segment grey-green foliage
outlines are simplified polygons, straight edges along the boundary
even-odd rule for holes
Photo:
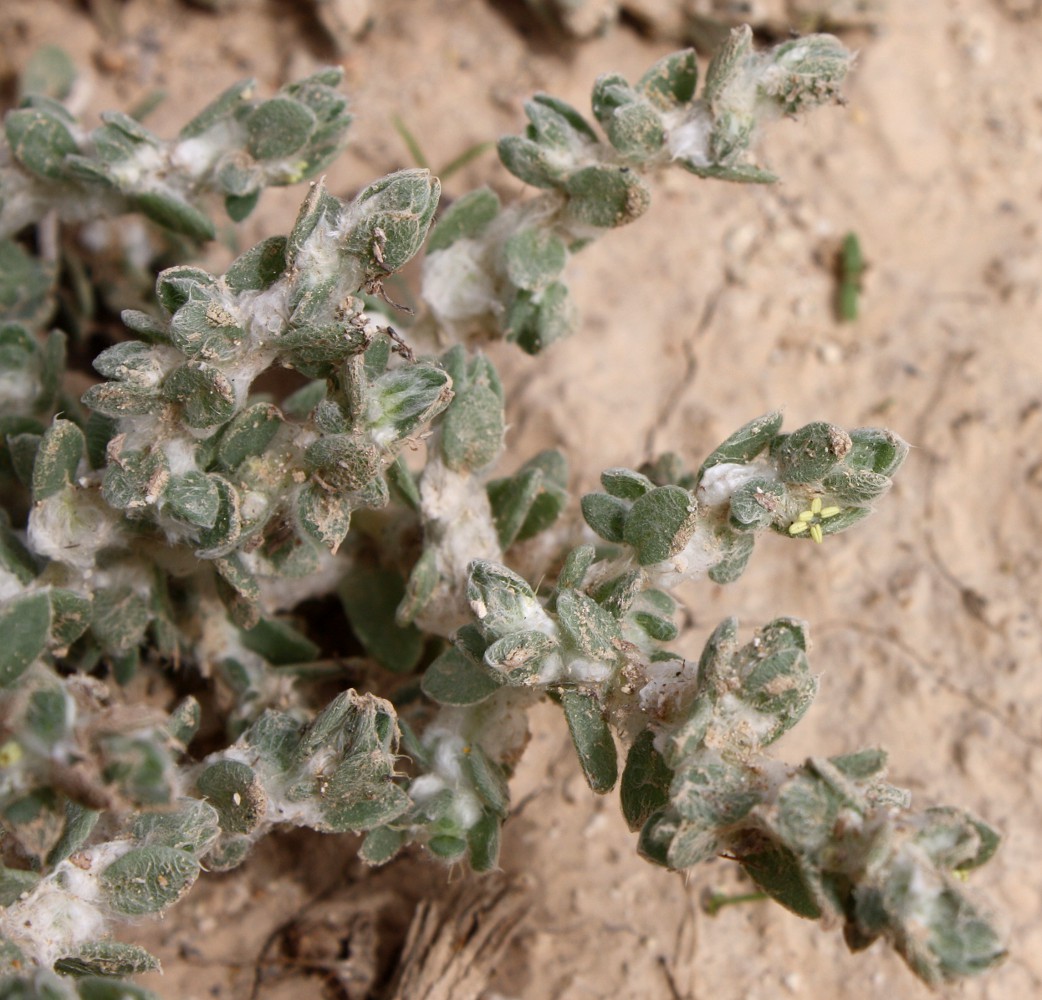
[[[0,807],[6,832],[40,866],[34,871],[0,869],[0,938],[30,963],[51,963],[67,975],[127,975],[157,967],[155,959],[142,949],[90,936],[108,912],[130,917],[162,912],[188,892],[203,868],[222,870],[239,864],[254,841],[277,824],[298,824],[329,832],[364,831],[388,823],[409,808],[409,798],[393,779],[399,731],[391,706],[381,699],[348,691],[333,700],[307,724],[281,712],[265,712],[234,744],[178,774],[162,811],[148,811],[154,802],[139,803],[115,838],[99,842],[91,838],[100,810],[113,805],[99,800],[96,811],[86,811],[74,801],[84,788],[65,788],[65,796],[38,783],[35,791],[21,796],[8,791]],[[23,759],[30,751],[27,725],[20,728]],[[10,781],[20,761],[6,761],[4,771]],[[80,746],[80,757],[91,759],[88,748]],[[40,832],[44,826],[52,832],[45,840]],[[106,788],[99,775],[97,789]]]
[[[801,915],[844,924],[852,948],[886,937],[928,983],[982,970],[1002,956],[1002,946],[986,914],[953,878],[987,859],[998,839],[986,824],[952,808],[911,812],[906,794],[884,783],[876,750],[789,767],[769,760],[764,749],[801,718],[815,692],[802,623],[778,618],[742,647],[731,619],[718,628],[698,665],[668,647],[679,634],[674,586],[690,581],[734,582],[763,532],[780,544],[820,543],[869,516],[909,449],[894,433],[815,422],[786,433],[776,412],[742,426],[692,471],[675,455],[602,473],[600,491],[581,498],[586,537],[569,525],[566,456],[553,449],[497,467],[509,434],[503,386],[490,358],[463,342],[445,348],[439,334],[481,325],[535,352],[569,330],[575,317],[561,276],[570,254],[595,234],[638,217],[648,204],[647,172],[674,160],[695,174],[764,181],[744,158],[758,122],[832,98],[849,58],[834,40],[815,36],[757,55],[739,30],[710,65],[700,97],[692,52],[666,57],[634,85],[614,74],[596,82],[592,111],[607,141],[576,110],[543,94],[528,104],[529,132],[500,143],[504,163],[545,195],[507,207],[487,188],[457,199],[429,235],[422,318],[401,335],[387,323],[387,281],[421,250],[436,213],[440,183],[425,170],[397,171],[344,200],[313,184],[290,231],[244,251],[221,276],[185,263],[157,275],[154,307],[123,312],[129,334],[95,356],[93,386],[65,377],[67,335],[46,328],[54,307],[56,270],[13,241],[0,242],[0,634],[0,819],[5,847],[0,896],[0,996],[146,996],[118,978],[155,967],[149,953],[108,938],[108,921],[162,912],[186,894],[203,870],[231,870],[277,825],[364,834],[362,859],[384,864],[410,843],[481,872],[497,867],[502,824],[510,812],[509,777],[527,742],[527,710],[543,697],[559,705],[588,785],[600,795],[621,784],[623,810],[649,860],[681,869],[723,852],[739,860],[764,890]],[[58,89],[9,115],[2,206],[57,205],[74,190],[91,213],[140,208],[161,220],[171,203],[141,197],[123,166],[233,136],[236,154],[211,174],[235,216],[291,162],[311,170],[337,149],[347,117],[326,73],[257,104],[232,90],[164,147],[118,115],[84,138],[58,104],[61,66],[41,66]],[[213,686],[225,745],[199,760],[191,747],[204,712],[192,696],[147,708],[130,701],[142,672],[163,692],[198,674]],[[398,673],[397,708],[374,694],[345,689],[322,707],[314,681],[380,684],[379,669]],[[200,182],[173,218],[192,221]]]
[[[524,106],[529,123],[523,135],[502,138],[497,147],[502,164],[518,178],[546,194],[522,205],[502,208],[493,192],[480,189],[454,203],[431,236],[423,290],[436,323],[451,330],[479,329],[487,336],[504,336],[534,354],[571,331],[577,321],[562,275],[569,257],[602,232],[628,223],[645,213],[652,197],[646,178],[658,169],[675,164],[701,177],[767,184],[776,176],[750,161],[749,152],[761,126],[784,115],[791,117],[839,98],[839,90],[853,57],[832,35],[814,35],[786,42],[766,52],[754,51],[749,28],[733,30],[709,65],[700,94],[695,50],[680,51],[657,62],[634,84],[615,73],[598,77],[591,96],[592,113],[605,138],[579,110],[548,94],[538,94]]]
[[[144,812],[120,822],[121,829],[108,829],[109,839],[91,838],[99,813],[87,813],[70,801],[62,838],[40,863],[33,882],[25,884],[18,895],[6,898],[0,917],[0,935],[11,959],[18,956],[18,965],[8,960],[5,972],[52,964],[56,971],[79,978],[78,990],[91,977],[120,977],[158,968],[157,960],[142,948],[102,937],[106,914],[118,914],[129,917],[161,912],[185,894],[201,872],[201,859],[211,850],[219,834],[216,810],[199,799],[180,799],[161,812]],[[8,832],[12,827],[10,808],[5,812]],[[97,984],[82,995],[94,995]],[[7,872],[5,884],[15,872]]]
[[[123,113],[110,113],[100,127],[88,133],[59,102],[67,96],[69,66],[58,50],[45,50],[32,60],[21,82],[20,106],[6,114],[0,144],[0,397],[3,407],[0,429],[9,444],[10,459],[0,459],[0,475],[11,471],[24,481],[31,473],[34,437],[42,435],[50,413],[78,414],[77,400],[62,393],[61,377],[66,351],[66,333],[56,330],[42,336],[56,306],[57,264],[31,255],[10,237],[47,214],[75,222],[139,211],[168,228],[198,239],[214,236],[207,204],[214,192],[224,198],[229,215],[238,220],[250,210],[265,186],[293,183],[320,170],[343,148],[351,119],[339,90],[340,70],[326,70],[286,87],[270,100],[256,99],[250,80],[231,88],[186,124],[175,140],[162,140]],[[121,345],[99,363],[111,378],[117,368],[131,385],[99,392],[102,399],[126,413],[149,411],[151,396],[139,388],[156,370],[142,344]],[[227,383],[212,373],[186,369],[171,379],[168,397],[179,400],[197,424],[218,415],[227,404]],[[99,412],[86,430],[95,450],[105,444],[104,419]],[[273,266],[270,252],[254,269]],[[76,260],[66,264],[75,275]]]
[[[730,27],[747,24],[774,37],[795,31],[802,32],[876,26],[886,0],[677,0],[671,3],[636,5],[634,9],[619,0],[526,0],[527,5],[543,26],[579,38],[586,38],[603,33],[616,23],[624,9],[638,17],[643,29],[655,37],[668,38],[679,44],[692,44],[711,51],[718,45]]]
[[[394,781],[394,762],[399,739],[398,724],[390,704],[371,695],[359,695],[352,690],[338,696],[306,724],[285,713],[269,711],[261,715],[229,749],[211,755],[194,770],[194,791],[215,808],[221,833],[206,860],[210,866],[227,870],[242,861],[251,845],[277,824],[303,825],[325,832],[365,831],[387,823],[406,811],[410,803],[406,794]]]
[[[721,853],[736,859],[763,890],[799,916],[842,924],[848,945],[859,950],[881,937],[889,940],[921,978],[932,985],[984,970],[1003,957],[1005,949],[989,915],[961,884],[960,876],[990,859],[999,837],[986,823],[961,810],[949,808],[910,809],[911,794],[884,782],[885,753],[871,749],[828,759],[813,757],[797,768],[765,761],[761,750],[797,721],[809,705],[817,684],[809,672],[803,627],[783,618],[763,628],[750,644],[738,646],[734,620],[722,622],[707,644],[696,673],[631,745],[622,783],[623,809],[632,828],[640,830],[640,853],[655,863],[680,870]]]
[[[121,979],[113,979],[107,975],[79,974],[80,965],[74,960],[60,968],[63,975],[56,975],[52,972],[41,970],[29,973],[7,975],[0,979],[0,996],[7,1000],[157,1000],[156,993]]]
[[[986,823],[956,808],[911,810],[909,794],[881,780],[885,755],[874,749],[790,767],[768,759],[765,749],[801,719],[818,689],[807,658],[805,626],[791,619],[777,619],[740,646],[733,618],[721,624],[694,665],[663,646],[677,636],[669,587],[686,578],[731,582],[744,570],[756,532],[768,529],[798,541],[840,532],[867,516],[906,456],[907,446],[892,433],[870,428],[849,431],[821,422],[782,434],[780,413],[754,419],[713,450],[695,474],[666,458],[641,472],[614,468],[601,475],[605,492],[583,497],[585,520],[609,546],[572,549],[555,586],[541,594],[505,565],[479,561],[470,567],[467,595],[473,617],[423,675],[423,691],[444,708],[419,747],[429,762],[412,797],[433,800],[426,814],[407,813],[371,838],[370,860],[381,861],[410,838],[446,838],[478,868],[486,864],[487,828],[497,820],[472,761],[510,761],[501,732],[502,720],[521,699],[543,692],[561,705],[586,780],[598,794],[613,789],[620,773],[615,734],[628,749],[621,784],[622,808],[645,858],[681,870],[722,854],[737,859],[764,891],[801,916],[843,925],[849,946],[861,949],[881,937],[891,942],[921,979],[933,984],[981,971],[1003,958],[1005,948],[987,910],[961,884],[962,875],[991,857],[999,837]]]
[[[32,442],[30,535],[49,558],[84,568],[104,553],[126,548],[131,530],[138,550],[122,557],[139,563],[140,546],[173,544],[212,566],[218,593],[239,625],[249,628],[260,621],[258,574],[301,573],[314,564],[320,548],[336,551],[346,535],[353,509],[385,505],[389,495],[384,473],[406,441],[451,401],[451,379],[443,366],[426,360],[389,369],[381,327],[366,313],[360,293],[418,250],[437,201],[438,185],[425,171],[405,171],[373,184],[348,204],[315,186],[288,238],[273,238],[244,253],[221,278],[187,265],[163,271],[157,282],[158,314],[126,313],[123,319],[145,339],[118,343],[95,358],[95,369],[108,378],[86,392],[82,403],[105,421],[103,442],[96,442],[93,461],[84,434],[71,421],[57,420]],[[159,610],[145,585],[121,595],[109,590],[100,609],[96,596],[92,635],[106,651],[130,652]],[[249,385],[266,370],[291,367],[325,384],[323,396],[297,420],[274,403],[250,396]],[[141,419],[152,420],[156,433],[142,434]]]
[[[301,822],[323,830],[365,829],[386,822],[408,807],[405,792],[392,781],[395,720],[372,699],[341,697],[309,724],[295,715],[263,715],[265,705],[285,696],[267,663],[314,659],[318,647],[262,611],[261,578],[302,579],[342,544],[353,509],[386,505],[390,491],[384,475],[402,446],[452,400],[451,375],[435,360],[389,366],[388,338],[360,297],[417,253],[436,207],[439,184],[424,171],[408,171],[376,181],[347,204],[314,186],[289,237],[264,241],[218,277],[192,267],[170,268],[157,281],[158,311],[126,313],[125,322],[141,339],[117,343],[94,359],[102,381],[82,398],[91,416],[48,420],[58,403],[65,350],[60,332],[40,340],[32,332],[42,313],[32,282],[3,303],[12,322],[4,331],[5,388],[13,404],[5,414],[5,457],[31,504],[27,525],[16,532],[6,514],[0,529],[0,564],[6,586],[0,612],[5,638],[0,668],[5,701],[0,814],[9,842],[42,874],[37,885],[8,880],[17,893],[2,932],[31,962],[56,963],[64,973],[126,974],[144,967],[83,936],[69,909],[134,915],[159,911],[180,898],[202,869],[237,864],[256,836],[280,822]],[[255,762],[251,768],[231,756],[206,762],[197,777],[180,767],[180,752],[198,724],[198,708],[183,704],[172,717],[111,711],[103,685],[53,673],[55,663],[88,670],[103,659],[121,683],[136,671],[142,653],[178,658],[200,641],[199,620],[214,646],[235,652],[219,666],[243,705],[230,719]],[[96,842],[90,835],[99,814],[162,817],[187,792],[192,831],[138,822],[123,840]],[[320,391],[297,392],[281,406],[250,394],[251,382],[271,367],[296,368]],[[269,122],[256,135],[257,152],[272,152],[261,140],[280,124]],[[30,934],[17,929],[18,914],[35,913]],[[32,260],[19,252],[13,262],[32,276]]]
[[[329,68],[285,87],[269,100],[255,98],[255,81],[245,80],[228,89],[189,121],[173,140],[163,140],[124,112],[106,112],[100,126],[88,132],[60,102],[60,97],[42,92],[32,80],[27,82],[19,107],[6,113],[0,145],[0,238],[7,238],[55,209],[61,218],[78,221],[137,210],[161,225],[199,240],[213,238],[214,228],[205,206],[205,196],[212,193],[222,196],[229,215],[239,221],[251,211],[264,187],[295,183],[318,172],[342,150],[350,121],[345,98],[337,91],[342,71]]]
[[[609,470],[602,475],[603,492],[582,497],[582,512],[590,528],[606,541],[632,547],[639,564],[661,572],[675,559],[667,571],[683,575],[708,569],[709,578],[719,583],[733,582],[743,572],[753,549],[755,534],[768,528],[797,539],[821,541],[825,535],[840,533],[870,514],[872,503],[891,488],[892,476],[907,455],[908,445],[891,432],[870,428],[846,430],[820,421],[787,434],[780,433],[781,413],[776,411],[750,422],[712,451],[695,475],[674,469],[669,473],[676,481],[654,481],[643,473],[622,469]]]

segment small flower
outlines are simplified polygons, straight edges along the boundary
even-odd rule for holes
[[[22,748],[19,743],[12,739],[4,743],[0,748],[0,768],[7,768],[12,766],[18,762],[23,756]]]
[[[788,528],[788,533],[793,536],[809,532],[810,536],[815,542],[820,544],[823,540],[822,521],[835,516],[841,512],[841,508],[837,506],[823,507],[821,497],[815,497],[811,502],[810,507],[799,514],[797,518]]]

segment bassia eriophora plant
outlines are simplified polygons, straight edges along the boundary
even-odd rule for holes
[[[858,525],[887,493],[908,449],[893,432],[816,422],[785,432],[778,412],[752,419],[691,470],[670,454],[640,468],[612,467],[580,502],[587,530],[569,539],[558,518],[568,505],[566,457],[550,449],[494,473],[506,428],[502,383],[475,342],[502,337],[536,354],[580,325],[564,279],[569,258],[592,240],[646,212],[655,173],[676,167],[697,177],[763,184],[775,180],[750,154],[760,128],[835,99],[852,57],[834,37],[815,34],[757,53],[747,29],[733,31],[709,64],[701,89],[692,50],[665,57],[635,83],[609,73],[593,86],[592,117],[545,93],[528,102],[525,133],[499,141],[502,164],[540,193],[506,205],[488,188],[466,194],[438,217],[439,181],[423,169],[394,172],[344,201],[314,182],[290,231],[245,251],[220,276],[186,264],[159,273],[152,306],[122,312],[127,334],[92,359],[100,380],[82,392],[64,370],[68,333],[55,327],[56,267],[28,250],[36,231],[134,211],[195,241],[212,235],[207,198],[217,192],[234,220],[248,214],[264,187],[314,175],[343,145],[349,120],[335,71],[323,72],[259,100],[246,83],[227,92],[168,141],[116,112],[88,132],[56,97],[30,91],[6,117],[0,153],[0,467],[6,507],[0,527],[0,814],[3,996],[109,997],[145,994],[118,978],[155,967],[153,956],[112,936],[122,920],[163,911],[187,892],[201,871],[236,867],[260,837],[281,824],[363,833],[362,858],[381,865],[409,844],[481,872],[496,866],[511,774],[526,741],[528,708],[546,698],[560,707],[591,790],[604,794],[620,783],[623,812],[647,860],[680,871],[721,853],[736,860],[763,891],[800,915],[842,925],[852,949],[886,938],[927,983],[978,973],[1002,957],[1000,937],[960,879],[994,852],[998,836],[981,820],[953,807],[912,809],[909,794],[884,780],[885,754],[873,749],[782,764],[767,749],[805,713],[816,691],[803,623],[784,616],[747,635],[729,617],[716,628],[697,663],[674,651],[678,583],[738,579],[764,533],[787,545],[815,544]],[[400,704],[351,687],[318,707],[313,679],[337,674],[295,607],[336,593],[370,663],[419,680]],[[166,678],[172,691],[187,671],[207,680],[225,711],[226,746],[200,758],[191,752],[201,707],[191,695],[161,707],[130,702],[141,674]],[[385,282],[425,247],[420,308],[403,338],[391,327]],[[511,568],[513,546],[549,531],[539,585]],[[281,397],[254,387],[262,374],[292,370],[299,386]],[[422,470],[403,459],[422,446]]]

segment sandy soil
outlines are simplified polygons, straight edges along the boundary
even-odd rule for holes
[[[1012,956],[1002,968],[947,995],[973,1000],[1042,997],[1042,801],[1033,782],[1042,778],[1042,341],[1040,337],[1042,150],[1042,11],[1018,0],[891,0],[877,31],[848,38],[862,51],[847,105],[773,130],[762,153],[784,182],[768,189],[731,187],[673,174],[660,179],[649,215],[584,252],[573,264],[572,283],[584,316],[582,334],[533,361],[505,348],[493,351],[509,389],[510,447],[518,460],[552,443],[571,454],[575,493],[592,488],[604,466],[637,464],[656,451],[675,449],[693,463],[736,426],[773,407],[785,407],[789,427],[814,419],[891,426],[915,446],[896,487],[868,528],[812,547],[767,540],[738,584],[692,591],[686,649],[693,655],[718,619],[735,612],[749,627],[782,613],[810,620],[823,691],[806,720],[777,749],[790,760],[881,744],[891,751],[891,776],[925,805],[950,802],[975,810],[1004,833],[1004,847],[973,881],[1007,920]],[[706,890],[740,891],[743,883],[722,860],[681,879],[638,860],[614,796],[594,801],[578,772],[561,719],[548,709],[535,714],[533,743],[513,786],[520,813],[509,826],[502,861],[530,908],[482,996],[505,998],[919,999],[930,995],[885,948],[850,956],[840,938],[766,903],[730,907],[711,919],[699,905]],[[355,839],[289,835],[270,838],[234,875],[207,878],[162,922],[135,933],[159,953],[167,973],[149,983],[168,998],[355,996],[301,970],[328,961],[359,983],[400,945],[415,904],[460,890],[467,877],[409,857],[368,878],[354,859]],[[401,115],[434,164],[522,125],[521,101],[540,88],[585,106],[596,74],[615,69],[632,78],[675,45],[622,27],[580,45],[553,45],[518,28],[518,5],[464,0],[382,0],[370,31],[341,55],[357,114],[349,150],[328,176],[332,190],[343,194],[411,160],[389,120]],[[168,0],[81,5],[50,0],[5,0],[0,11],[0,51],[9,71],[41,42],[62,43],[92,74],[89,108],[125,107],[158,86],[172,95],[148,123],[164,135],[221,88],[247,74],[270,89],[330,58],[305,32],[291,4],[240,1],[218,16]],[[870,264],[857,323],[834,321],[831,255],[846,231],[857,232]],[[288,228],[301,191],[268,192],[240,238],[243,245]],[[508,196],[521,189],[487,154],[446,185],[451,196],[488,181]]]

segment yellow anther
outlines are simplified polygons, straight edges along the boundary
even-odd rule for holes
[[[6,768],[11,766],[18,762],[24,754],[19,743],[12,739],[0,746],[0,768]]]
[[[800,512],[787,529],[791,536],[801,535],[807,532],[813,541],[820,544],[823,540],[824,534],[821,521],[834,517],[841,513],[842,508],[835,506],[824,507],[820,496],[815,496],[811,500],[808,508]]]

